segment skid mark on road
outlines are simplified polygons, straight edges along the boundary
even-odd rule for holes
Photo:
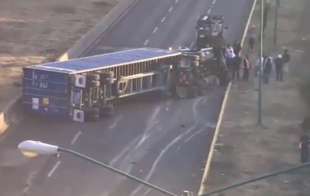
[[[116,165],[118,161],[119,162],[121,158],[127,154],[128,154],[128,153],[136,144],[140,138],[142,136],[140,136],[136,138],[128,145],[114,158],[112,160],[110,163],[110,165],[115,166],[115,163]]]
[[[197,127],[194,125],[191,127],[186,131],[181,134],[177,137],[172,140],[160,153],[154,162],[152,166],[145,179],[143,180],[149,181],[156,169],[163,156],[168,152],[171,147],[172,147],[184,137]],[[141,190],[143,186],[139,185],[130,195],[130,196],[134,196],[135,195]]]
[[[184,141],[184,144],[188,143],[188,142],[196,136],[206,131],[207,131],[207,126],[204,126],[204,127],[195,132],[191,135],[187,137]]]
[[[147,139],[151,134],[151,130],[160,122],[157,119],[159,114],[161,110],[161,106],[156,106],[152,114],[151,115],[151,116],[147,121],[146,127],[140,140],[136,146],[135,149],[139,148]]]
[[[196,99],[193,105],[193,111],[194,119],[197,121],[199,119],[198,110],[198,106],[200,103],[202,101],[207,98],[203,97],[199,97],[201,98]]]
[[[199,122],[200,121],[196,120],[198,116],[198,106],[200,102],[205,98],[203,97],[198,98],[200,99],[195,100],[195,101],[192,107],[192,110],[196,121],[194,125],[193,125],[184,132],[179,135],[175,138],[162,150],[161,151],[154,162],[150,170],[145,178],[146,182],[147,180],[148,182],[154,173],[159,163],[165,154],[176,144],[184,138],[188,138],[187,137],[191,132],[197,128]],[[130,196],[134,196],[135,195],[141,190],[143,186],[139,185],[130,195]]]
[[[117,117],[114,121],[109,127],[109,129],[114,129],[123,118],[123,116],[121,115]]]

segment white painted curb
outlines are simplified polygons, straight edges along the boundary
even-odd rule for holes
[[[207,192],[207,185],[208,175],[210,171],[210,168],[213,156],[215,145],[217,141],[219,134],[221,126],[223,120],[223,116],[225,111],[228,99],[229,94],[231,90],[232,83],[230,82],[226,90],[220,113],[218,119],[214,134],[211,145],[210,147],[208,156],[207,161],[205,166],[203,175],[199,190],[198,195],[201,195]],[[241,44],[243,47],[247,34],[251,21],[255,8],[257,1],[258,0],[254,0],[245,28],[243,34],[241,41]]]

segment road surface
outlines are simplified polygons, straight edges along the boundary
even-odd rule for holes
[[[153,191],[115,174],[69,155],[61,155],[60,159],[56,157],[41,157],[29,160],[22,157],[16,150],[16,144],[25,139],[33,139],[66,146],[112,165],[175,193],[179,193],[183,190],[198,191],[204,166],[225,89],[218,89],[211,92],[206,96],[187,100],[162,99],[159,95],[152,95],[129,99],[120,103],[114,116],[95,123],[86,123],[82,124],[28,116],[20,123],[10,129],[7,135],[0,139],[2,152],[0,174],[8,178],[1,178],[2,190],[3,195],[11,195],[52,196],[56,195],[73,196],[95,195],[108,196],[128,195],[133,196],[144,196],[161,195],[157,192]],[[83,55],[89,55],[99,53],[109,48],[155,47],[164,48],[184,46],[189,47],[194,45],[196,21],[201,13],[223,14],[229,29],[225,35],[231,42],[240,38],[253,1],[243,0],[139,0],[138,4],[132,8],[128,14],[104,35],[101,41]]]

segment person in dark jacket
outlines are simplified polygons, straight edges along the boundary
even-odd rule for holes
[[[235,41],[233,47],[234,51],[237,56],[241,56],[240,55],[242,48],[241,43],[237,41]]]
[[[309,138],[307,134],[302,134],[300,138],[300,144],[299,142],[300,152],[300,161],[303,163],[305,163],[309,161]]]
[[[290,56],[289,51],[288,53],[288,49],[284,49],[284,51],[282,55],[284,65],[285,64],[289,62],[291,57]]]
[[[236,55],[233,61],[232,72],[232,79],[235,80],[233,79],[239,80],[240,78],[240,66],[242,62],[242,58],[238,55]]]
[[[300,161],[303,163],[305,163],[309,161],[309,139],[308,132],[310,129],[310,119],[309,117],[305,117],[301,125],[302,132],[300,136],[299,146],[300,152]]]
[[[275,63],[276,75],[276,80],[279,81],[283,81],[283,59],[281,54],[280,54],[275,58],[274,63]]]
[[[246,55],[243,60],[243,81],[248,81],[249,79],[249,75],[251,67],[250,64],[248,55]]]
[[[270,57],[267,57],[265,64],[264,62],[263,73],[264,83],[267,84],[269,83],[269,78],[272,71],[272,57],[268,56]]]

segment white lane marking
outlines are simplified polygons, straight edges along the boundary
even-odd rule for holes
[[[110,161],[110,165],[115,166],[115,165],[126,153],[127,155],[131,148],[132,150],[133,148],[139,140],[140,138],[140,136],[136,138],[131,142],[130,143],[130,144],[125,147],[117,156],[112,159],[112,161]]]
[[[163,23],[166,19],[166,17],[164,17],[161,19],[161,23]]]
[[[180,1],[177,0],[175,0],[175,4],[176,4]]]
[[[49,179],[60,165],[61,163],[61,161],[57,161],[53,168],[51,169],[47,176]]]
[[[213,0],[212,3],[213,6],[215,4],[217,0]]]
[[[117,118],[115,120],[109,127],[109,129],[114,129],[117,125],[119,121],[124,117],[122,115]]]
[[[172,12],[174,8],[172,7],[174,6],[171,6],[168,11],[168,12]]]
[[[26,180],[26,187],[22,190],[24,191],[22,191],[25,196],[29,191],[32,185],[34,180],[37,175],[38,171],[32,171],[29,175]]]
[[[208,128],[204,127],[203,128],[197,131],[190,136],[185,139],[184,142],[185,143],[187,143],[196,136],[208,130],[206,129]]]
[[[78,131],[74,136],[72,139],[70,144],[73,145],[75,144],[81,135],[82,133],[82,131]]]
[[[149,41],[148,39],[144,41],[144,46],[148,45]]]
[[[207,14],[210,14],[212,10],[210,7],[207,12]]]
[[[198,113],[198,106],[203,99],[204,101],[204,97],[201,97],[196,100],[195,101],[192,108],[193,109],[193,113],[194,119],[198,121],[198,120],[200,116]]]
[[[158,27],[156,26],[153,31],[152,33],[154,34],[155,33],[158,31]]]

